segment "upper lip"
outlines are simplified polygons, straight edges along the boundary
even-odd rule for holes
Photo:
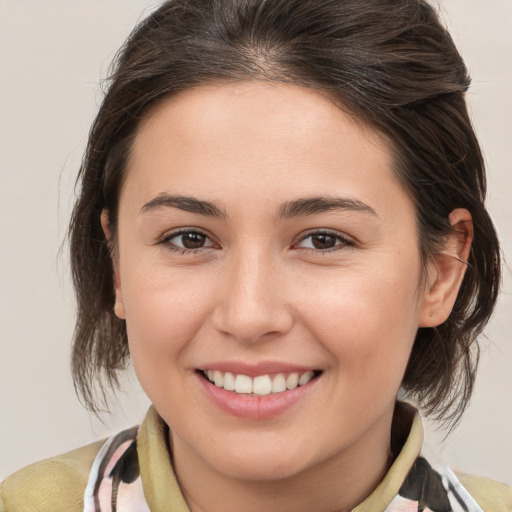
[[[199,367],[197,369],[206,371],[211,370],[216,370],[224,373],[229,372],[235,375],[241,374],[250,377],[255,377],[260,375],[284,373],[301,373],[318,370],[318,368],[309,366],[286,363],[274,361],[263,361],[256,363],[252,363],[229,361],[220,361],[218,362],[209,363]]]

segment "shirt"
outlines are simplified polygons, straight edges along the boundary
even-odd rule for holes
[[[0,488],[0,512],[148,512],[190,512],[181,492],[172,467],[168,445],[168,427],[152,406],[141,425],[118,433],[108,439],[24,468],[7,479]],[[485,478],[462,475],[456,476],[448,467],[436,468],[421,454],[423,429],[420,417],[416,412],[406,439],[386,475],[374,491],[351,512],[512,512],[512,488]]]

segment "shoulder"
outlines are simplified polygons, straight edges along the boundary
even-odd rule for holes
[[[464,487],[478,503],[485,512],[512,512],[512,488],[506,485],[484,477],[470,475],[458,473],[457,478]]]
[[[93,462],[104,441],[100,441],[73,451],[33,464],[22,469],[10,476],[0,486],[0,512],[41,512],[61,510],[82,512],[83,506],[83,496]]]

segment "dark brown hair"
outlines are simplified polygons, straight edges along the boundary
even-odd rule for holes
[[[103,384],[117,385],[117,370],[124,367],[129,357],[125,324],[113,314],[114,288],[111,254],[100,225],[101,210],[108,209],[111,232],[116,233],[118,201],[128,155],[140,122],[153,106],[182,90],[211,81],[264,80],[298,84],[325,92],[339,105],[385,135],[395,151],[396,172],[416,204],[420,250],[424,263],[438,250],[451,228],[447,217],[454,208],[467,208],[473,217],[474,239],[464,280],[450,318],[439,327],[419,329],[402,385],[403,394],[416,400],[431,415],[451,422],[459,419],[471,395],[478,357],[477,337],[489,319],[496,301],[500,276],[500,254],[495,230],[484,205],[486,188],[483,158],[466,109],[464,95],[470,82],[465,65],[433,8],[422,0],[172,0],[164,3],[136,27],[115,60],[106,95],[93,125],[79,177],[79,193],[70,224],[71,263],[78,304],[72,363],[75,385],[89,409],[98,410],[96,389],[104,390]]]

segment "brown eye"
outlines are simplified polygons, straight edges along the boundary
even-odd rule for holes
[[[203,247],[207,238],[206,236],[200,233],[194,232],[185,233],[180,235],[183,247],[187,249],[195,249]]]
[[[180,231],[165,238],[162,242],[167,245],[170,249],[178,251],[191,251],[203,249],[211,247],[214,245],[208,236],[198,231]]]
[[[300,248],[310,249],[320,251],[325,251],[341,249],[347,247],[351,247],[355,244],[342,236],[334,233],[326,232],[317,232],[315,233],[311,233],[303,238],[298,244]]]
[[[336,237],[332,235],[326,234],[311,235],[311,243],[315,249],[328,249],[334,247],[336,243]]]

